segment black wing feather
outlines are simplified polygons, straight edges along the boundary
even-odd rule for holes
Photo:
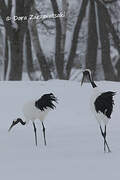
[[[49,94],[45,94],[39,99],[35,102],[35,107],[41,110],[42,111],[43,111],[48,108],[53,109],[56,107],[53,103],[53,102],[57,102],[57,98],[51,93]]]
[[[104,93],[103,93],[99,96],[97,97],[94,103],[97,114],[100,110],[103,114],[104,114],[109,118],[111,118],[111,114],[113,110],[113,107],[114,103],[113,96],[117,93],[109,91]]]

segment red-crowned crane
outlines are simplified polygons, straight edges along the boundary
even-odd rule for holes
[[[112,152],[111,151],[108,145],[106,138],[106,128],[109,121],[110,120],[113,109],[114,102],[113,97],[116,93],[111,91],[104,92],[100,92],[97,86],[93,80],[91,73],[92,72],[88,69],[85,69],[83,72],[83,79],[82,77],[81,86],[83,83],[85,78],[88,78],[93,88],[93,95],[91,97],[90,101],[91,109],[95,116],[95,117],[97,120],[98,121],[101,133],[104,140],[104,152],[106,152],[106,146],[108,151],[108,152]],[[104,130],[103,131],[102,125],[104,126]]]
[[[10,131],[16,124],[21,123],[23,125],[25,125],[31,120],[33,124],[35,136],[35,142],[37,147],[37,135],[35,123],[35,119],[36,121],[37,119],[41,121],[43,129],[44,144],[46,145],[46,144],[45,127],[43,121],[45,120],[46,116],[50,110],[55,108],[56,107],[53,103],[53,102],[57,102],[57,98],[52,94],[54,93],[49,93],[51,94],[44,94],[40,99],[36,100],[32,100],[28,102],[25,104],[24,104],[23,108],[23,112],[25,119],[25,121],[24,121],[20,118],[18,118],[12,122],[12,124],[9,129],[8,131]]]

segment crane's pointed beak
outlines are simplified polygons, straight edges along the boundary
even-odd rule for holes
[[[10,132],[13,126],[13,123],[8,130],[8,132]]]
[[[16,125],[15,121],[13,121],[13,122],[9,129],[8,128],[8,132],[10,132],[12,128]]]

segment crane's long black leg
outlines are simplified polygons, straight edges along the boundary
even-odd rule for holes
[[[106,152],[106,145],[108,149],[108,152],[112,152],[111,151],[106,140],[106,125],[105,128],[104,134],[102,129],[101,126],[100,127],[101,133],[104,139],[104,152]]]
[[[104,152],[106,152],[106,141],[105,143],[106,137],[106,125],[105,128],[103,135],[104,139]]]
[[[34,131],[35,135],[35,143],[37,147],[37,135],[35,123],[33,122]]]
[[[45,147],[47,145],[46,140],[45,129],[45,127],[42,121],[43,130],[43,134],[44,140]]]
[[[106,152],[106,145],[105,141],[106,137],[106,127],[105,125],[104,137],[104,152]]]
[[[105,126],[104,137],[105,141],[104,139],[106,145],[108,149],[108,152],[112,152],[111,151],[106,140],[106,124]]]
[[[101,133],[104,139],[104,152],[106,152],[106,144],[105,135],[105,131],[104,134],[101,126],[100,127]]]

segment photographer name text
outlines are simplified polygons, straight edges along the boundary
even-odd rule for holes
[[[60,18],[65,17],[65,12],[60,12],[59,14],[55,14],[45,15],[32,15],[32,14],[28,16],[30,17],[24,16],[14,16],[12,17],[8,16],[6,17],[6,21],[12,21],[10,20],[15,21],[21,21],[34,20],[38,20],[49,19],[54,18],[52,19],[56,18]]]

